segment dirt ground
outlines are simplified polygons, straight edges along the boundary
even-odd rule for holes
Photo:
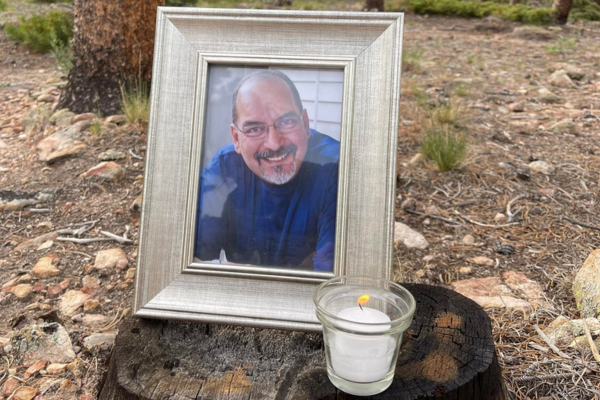
[[[571,290],[573,278],[585,259],[600,243],[600,220],[598,202],[600,191],[600,25],[591,24],[543,29],[544,35],[523,33],[515,23],[412,16],[406,16],[399,139],[396,219],[425,235],[430,247],[422,250],[396,245],[394,275],[397,280],[447,286],[464,279],[498,276],[507,271],[518,271],[540,284],[550,307],[529,312],[488,309],[508,391],[517,399],[600,399],[600,363],[594,361],[590,353],[576,348],[560,348],[574,359],[557,356],[535,332],[534,324],[544,328],[558,316],[580,318]],[[0,192],[36,194],[43,189],[56,189],[56,197],[36,207],[47,211],[6,211],[0,214],[0,284],[30,273],[33,266],[47,253],[58,254],[60,275],[43,282],[49,285],[69,279],[68,288],[80,288],[97,251],[117,247],[124,249],[131,268],[136,262],[139,214],[129,207],[141,192],[144,166],[145,151],[146,127],[133,125],[85,133],[86,151],[48,165],[39,160],[35,145],[54,130],[50,127],[28,137],[21,129],[21,120],[36,103],[26,93],[56,85],[60,77],[50,56],[31,54],[23,47],[7,40],[2,30],[0,40]],[[65,318],[55,311],[60,297],[37,292],[24,301],[0,292],[0,337],[7,337],[40,321],[57,321],[66,328],[82,365],[66,378],[44,392],[45,399],[96,398],[110,352],[110,345],[87,348],[82,340],[91,333],[114,329],[132,306],[133,286],[123,270],[107,275],[98,275],[101,285],[95,296],[101,303],[94,313],[106,316],[109,323],[99,329],[82,325],[77,317]],[[430,162],[410,162],[419,151],[423,124],[427,121],[429,105],[449,104],[460,112],[455,125],[467,133],[471,145],[468,160],[458,169],[440,174]],[[122,235],[128,227],[132,245],[103,242],[84,244],[55,241],[50,249],[20,253],[13,248],[27,239],[87,221],[98,221],[87,236],[99,236],[100,230]],[[78,176],[99,162],[98,154],[109,149],[121,150],[127,157],[118,162],[127,170],[121,181],[85,180]],[[567,89],[548,86],[552,65],[561,62],[572,64],[584,70],[586,76]],[[532,173],[526,165],[539,159],[555,167],[551,174]],[[550,105],[539,99],[538,88],[549,87],[561,101]],[[8,353],[1,368],[24,368]],[[479,265],[470,261],[474,256],[493,259],[493,266]],[[572,123],[562,130],[551,126],[568,118]],[[523,101],[524,112],[512,112],[510,105]],[[510,222],[496,216],[508,212],[515,214]],[[414,208],[402,208],[408,198],[414,200]],[[474,244],[464,244],[465,235],[473,235]],[[31,378],[27,385],[36,386],[42,378]]]

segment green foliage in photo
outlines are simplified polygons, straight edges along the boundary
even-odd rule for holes
[[[73,34],[73,20],[69,14],[61,11],[52,11],[45,15],[36,15],[29,18],[21,17],[18,24],[9,24],[5,26],[5,30],[9,39],[15,41],[23,43],[34,52],[41,53],[49,53],[54,47],[61,46],[68,46]]]

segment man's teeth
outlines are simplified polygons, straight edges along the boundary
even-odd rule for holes
[[[271,158],[267,158],[267,160],[274,162],[279,161],[283,159],[288,155],[286,154],[284,154],[278,157]]]

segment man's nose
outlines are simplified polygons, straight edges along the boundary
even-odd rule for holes
[[[273,125],[269,125],[267,129],[268,129],[267,134],[263,143],[263,145],[269,149],[273,150],[277,150],[281,147],[282,135],[277,131]]]

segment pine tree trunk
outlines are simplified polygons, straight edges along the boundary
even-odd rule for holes
[[[149,81],[151,77],[156,15],[157,6],[164,4],[164,0],[74,0],[73,67],[69,73],[67,86],[59,104],[59,108],[68,108],[75,113],[90,112],[99,112],[105,115],[117,113],[120,109],[120,84],[138,79]]]
[[[568,16],[573,4],[573,0],[554,0],[552,8],[557,11],[557,20],[559,24],[567,24]]]
[[[366,2],[365,9],[369,11],[370,10],[376,9],[379,11],[384,11],[384,0],[367,0]]]

